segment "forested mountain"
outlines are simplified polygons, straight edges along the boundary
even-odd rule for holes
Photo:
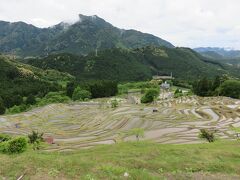
[[[187,80],[193,80],[202,76],[212,77],[223,74],[228,74],[232,76],[240,76],[239,69],[218,62],[204,57],[192,50],[187,48],[172,48],[148,46],[149,47],[139,48],[133,50],[129,50],[117,48],[100,51],[96,54],[93,52],[86,56],[78,56],[70,54],[57,54],[42,58],[25,59],[24,62],[44,69],[55,69],[63,72],[67,72],[73,75],[78,79],[104,79],[124,81],[131,81],[151,79],[152,75],[168,75],[172,72],[175,78]]]
[[[63,23],[63,22],[52,27],[46,28],[40,28],[21,22],[12,23],[8,22],[0,21],[0,52],[10,54],[26,57],[27,56],[43,56],[54,53],[71,53],[79,55],[85,55],[92,51],[118,47],[123,48],[132,48],[143,47],[147,45],[174,47],[172,44],[162,39],[152,35],[133,30],[125,30],[114,27],[114,26],[97,16],[89,16],[79,15],[79,21],[73,24]]]
[[[51,91],[59,91],[62,87],[60,83],[68,82],[74,79],[74,77],[66,73],[61,73],[57,71],[53,70],[44,70],[24,64],[18,62],[10,59],[4,56],[0,55],[0,101],[4,102],[5,107],[10,107],[14,105],[18,105],[18,101],[22,101],[22,97],[26,97],[30,95],[37,95],[40,97]]]
[[[227,64],[238,67],[239,69],[240,65],[240,51],[238,50],[226,50],[222,48],[195,48],[194,50],[198,52],[203,56],[208,58],[213,59],[223,64]]]
[[[198,47],[200,48],[195,48],[194,50],[204,55],[205,54],[209,56],[210,57],[217,58],[215,57],[226,59],[233,59],[240,58],[240,50],[227,50],[223,48],[211,47]]]

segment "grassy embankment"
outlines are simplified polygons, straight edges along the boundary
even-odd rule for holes
[[[25,179],[112,179],[125,179],[124,174],[126,171],[129,175],[128,179],[166,179],[170,178],[177,179],[205,178],[214,177],[218,179],[231,179],[240,177],[240,141],[219,142],[208,144],[178,145],[164,145],[147,142],[143,142],[121,143],[113,145],[106,145],[86,150],[80,150],[73,153],[50,153],[36,152],[29,150],[23,154],[15,155],[0,155],[0,176],[14,179],[24,174]]]

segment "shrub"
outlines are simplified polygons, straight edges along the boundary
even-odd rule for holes
[[[155,89],[149,89],[144,95],[141,99],[141,102],[144,103],[149,103],[153,102],[156,97],[157,99],[157,97],[159,94],[159,90]]]
[[[54,103],[62,103],[70,101],[70,98],[67,96],[66,96],[64,92],[51,92],[47,94],[39,103],[39,105],[44,105]]]
[[[5,142],[11,140],[11,136],[10,136],[6,134],[0,134],[0,143]]]
[[[129,135],[135,135],[138,142],[140,138],[140,137],[144,137],[144,129],[140,128],[133,128],[135,129],[131,129],[129,133]]]
[[[21,153],[25,151],[27,148],[27,142],[26,138],[22,137],[17,137],[9,141],[7,141],[7,152],[11,154],[17,153]]]
[[[5,141],[1,143],[0,144],[0,152],[3,153],[8,153],[8,143],[9,142]]]
[[[116,108],[118,105],[118,101],[115,99],[111,101],[111,106],[112,108]]]
[[[177,98],[183,96],[183,93],[181,89],[176,89],[176,91],[174,93],[174,97]]]
[[[210,131],[205,129],[201,129],[200,132],[199,137],[203,139],[206,139],[209,143],[210,141],[210,143],[215,141],[215,139],[216,141],[215,136],[213,131]]]
[[[23,105],[17,106],[16,105],[8,109],[7,112],[11,114],[14,114],[26,111],[26,110],[30,107],[25,104],[21,104]]]
[[[34,144],[35,142],[39,142],[43,141],[43,133],[41,133],[41,134],[35,131],[32,131],[32,133],[28,135],[29,141],[29,143]]]
[[[79,87],[77,87],[74,91],[72,97],[73,100],[76,101],[78,100],[83,101],[87,99],[90,99],[91,97],[91,93],[89,91],[82,89]]]

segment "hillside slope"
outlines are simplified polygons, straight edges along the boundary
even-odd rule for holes
[[[0,97],[5,103],[6,107],[11,107],[11,99],[15,96],[29,96],[30,94],[37,95],[43,95],[50,91],[55,91],[61,89],[61,84],[72,80],[74,77],[66,73],[62,73],[55,70],[44,70],[24,64],[18,62],[10,59],[4,56],[0,56]]]
[[[191,49],[185,48],[176,48],[156,47],[151,46],[143,48],[138,48],[134,50],[114,49],[110,49],[102,51],[99,51],[97,57],[95,53],[91,53],[86,56],[79,56],[68,54],[62,54],[52,55],[45,58],[28,59],[23,61],[34,66],[46,69],[55,69],[63,72],[67,72],[75,76],[79,79],[106,79],[124,81],[131,81],[151,79],[152,75],[168,75],[172,72],[174,76],[179,79],[183,79],[192,80],[196,78],[205,76],[212,77],[223,74],[228,74],[234,76],[240,76],[238,69],[233,68],[233,67],[216,62],[203,57]]]
[[[12,23],[0,21],[0,52],[22,56],[36,56],[47,55],[53,53],[59,53],[66,52],[80,55],[83,54],[85,55],[92,51],[110,48],[120,47],[123,48],[132,48],[143,47],[147,45],[174,47],[172,44],[162,39],[152,35],[133,30],[124,30],[115,27],[98,16],[89,16],[79,15],[79,21],[73,24],[61,23],[49,28],[40,28],[21,22]]]

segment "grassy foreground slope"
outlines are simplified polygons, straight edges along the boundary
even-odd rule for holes
[[[176,145],[162,145],[149,142],[143,142],[121,143],[113,145],[106,145],[86,150],[81,150],[74,153],[45,153],[29,151],[22,154],[9,156],[10,155],[0,155],[0,177],[15,178],[23,175],[27,179],[144,179],[192,179],[240,179],[240,142],[237,141],[219,142],[208,144]],[[129,174],[128,178],[124,177],[125,172]]]

